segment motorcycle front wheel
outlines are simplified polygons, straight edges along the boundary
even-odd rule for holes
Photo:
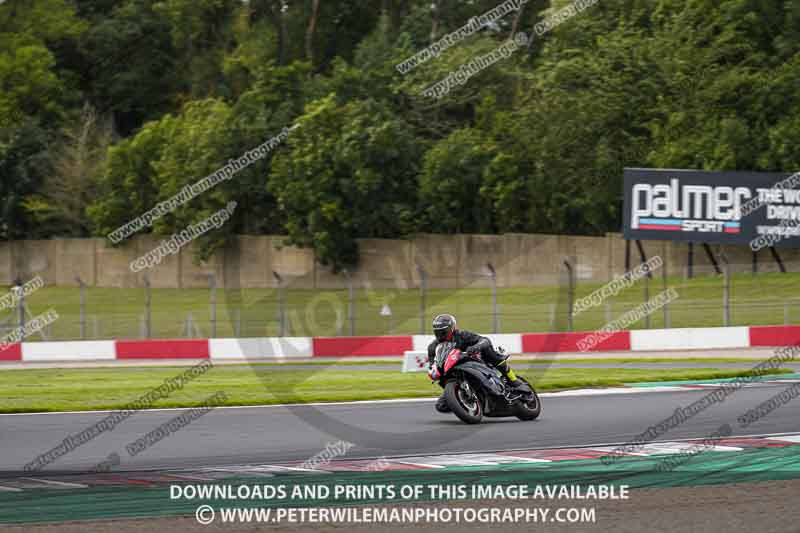
[[[468,424],[479,424],[483,417],[483,403],[481,398],[477,392],[472,389],[467,381],[450,380],[445,386],[444,391],[444,396],[448,405],[453,412],[459,419]]]

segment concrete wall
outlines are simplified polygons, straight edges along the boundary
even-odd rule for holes
[[[129,288],[139,286],[139,277],[130,270],[130,264],[137,256],[136,236],[118,247],[111,247],[108,242],[98,243],[95,249],[97,270],[97,286],[104,287]]]
[[[359,267],[350,274],[357,288],[411,288],[420,286],[420,266],[426,273],[428,288],[482,287],[490,284],[488,263],[494,267],[499,287],[558,284],[565,272],[563,263],[568,257],[574,266],[578,281],[603,283],[625,272],[626,243],[619,234],[610,233],[602,237],[529,234],[482,235],[416,235],[406,240],[364,239],[360,241],[361,259]],[[145,272],[153,287],[174,288],[208,288],[210,275],[214,275],[219,288],[274,288],[279,283],[272,272],[280,276],[284,285],[294,288],[345,288],[345,278],[316,263],[312,250],[284,245],[284,238],[276,236],[238,236],[206,263],[197,264],[193,245],[188,246],[177,255],[166,257],[161,264]],[[39,274],[48,285],[75,286],[77,276],[91,286],[132,288],[144,285],[144,274],[130,271],[131,261],[158,246],[160,238],[149,235],[140,235],[127,240],[121,247],[111,247],[105,239],[65,239],[0,242],[0,285],[10,285],[18,277],[25,281]],[[641,244],[647,257],[662,256],[669,276],[686,276],[688,244],[667,241],[646,241]],[[714,255],[725,252],[735,272],[750,272],[753,256],[746,246],[712,246]],[[694,275],[714,275],[714,269],[702,245],[694,245]],[[778,249],[789,271],[800,271],[800,249]],[[758,253],[760,272],[773,272],[779,269],[768,249]],[[637,245],[630,243],[630,266],[635,266],[640,260]]]
[[[79,280],[90,286],[96,286],[98,282],[96,263],[97,255],[96,247],[105,245],[102,239],[58,239],[53,241],[55,245],[55,284],[59,286],[79,286]]]

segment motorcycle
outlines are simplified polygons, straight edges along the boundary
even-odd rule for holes
[[[515,388],[508,385],[498,370],[488,365],[477,355],[469,355],[456,348],[455,343],[447,342],[437,346],[436,356],[429,372],[430,379],[440,385],[444,390],[444,398],[449,408],[459,419],[468,424],[479,424],[483,417],[507,417],[514,416],[524,421],[534,420],[541,414],[541,404],[537,393],[527,380],[521,377],[516,378],[523,381],[524,386]]]

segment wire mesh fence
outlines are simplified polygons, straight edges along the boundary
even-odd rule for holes
[[[699,272],[692,278],[682,276],[662,277],[659,272],[632,282],[631,286],[578,313],[567,303],[590,295],[605,284],[582,281],[565,267],[565,282],[555,286],[493,287],[492,277],[470,285],[458,286],[456,278],[422,278],[417,285],[394,287],[392,278],[369,280],[369,289],[343,277],[340,284],[316,289],[295,288],[287,279],[270,288],[222,289],[212,277],[206,289],[164,289],[149,287],[134,289],[87,287],[45,287],[0,312],[0,333],[5,337],[41,313],[53,308],[59,319],[30,336],[27,340],[210,338],[286,336],[401,335],[429,333],[430,320],[438,313],[453,313],[464,328],[485,333],[511,333],[571,330],[593,332],[666,290],[674,289],[678,298],[627,325],[627,329],[704,327],[783,324],[800,323],[800,272],[800,264],[787,264],[787,273],[745,273],[742,264],[723,268],[723,273]]]

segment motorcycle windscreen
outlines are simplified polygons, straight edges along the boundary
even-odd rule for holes
[[[435,354],[434,365],[438,368],[443,368],[445,363],[446,359],[452,350],[455,349],[455,343],[451,342],[444,342],[446,343],[441,343],[437,346]]]

